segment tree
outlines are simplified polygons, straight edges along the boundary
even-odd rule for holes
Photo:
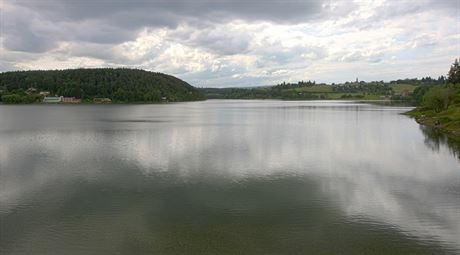
[[[13,95],[4,95],[1,97],[1,101],[6,104],[13,104],[22,103],[22,98],[21,96],[16,94],[11,94]]]
[[[448,82],[453,84],[457,84],[460,83],[460,66],[458,58],[457,60],[456,58],[450,69],[448,75]]]
[[[423,98],[423,100],[422,104],[425,108],[433,110],[438,113],[448,108],[453,99],[453,92],[450,88],[442,87],[431,87],[426,93]]]
[[[82,98],[82,94],[80,86],[80,83],[77,83],[76,86],[74,93],[74,97],[78,99],[81,99]]]

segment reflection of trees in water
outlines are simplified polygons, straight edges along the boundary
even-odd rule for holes
[[[430,148],[435,151],[439,151],[440,147],[443,146],[447,146],[452,154],[460,159],[460,142],[450,138],[446,135],[438,130],[437,129],[426,126],[420,125],[421,132],[425,135],[425,139],[424,143]]]
[[[375,100],[371,101],[367,100],[364,100],[360,101],[356,101],[360,103],[379,105],[384,106],[394,106],[409,107],[414,106],[412,102],[408,100]]]

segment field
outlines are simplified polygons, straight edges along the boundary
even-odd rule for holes
[[[333,89],[331,85],[314,85],[316,86],[312,86],[297,88],[293,89],[294,91],[299,92],[319,93],[329,93],[333,92]]]
[[[389,86],[393,89],[393,90],[395,94],[400,94],[404,91],[406,90],[411,93],[414,91],[417,86],[408,84],[393,84]]]

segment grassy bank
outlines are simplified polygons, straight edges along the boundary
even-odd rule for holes
[[[457,58],[452,65],[448,73],[447,84],[440,86],[432,86],[417,92],[417,98],[415,98],[418,106],[413,110],[407,113],[406,114],[415,118],[417,122],[423,125],[431,127],[442,132],[460,142],[460,64]]]
[[[460,105],[452,105],[445,110],[440,112],[435,112],[434,110],[421,108],[420,107],[406,113],[406,115],[413,117],[419,124],[434,128],[446,134],[450,137],[460,142]]]

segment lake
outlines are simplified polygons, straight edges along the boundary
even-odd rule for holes
[[[434,131],[420,126],[412,119],[400,114],[412,108],[383,106],[352,102],[330,101],[210,100],[201,102],[147,105],[0,105],[0,251],[1,255],[16,254],[460,254],[460,164],[457,144]]]

